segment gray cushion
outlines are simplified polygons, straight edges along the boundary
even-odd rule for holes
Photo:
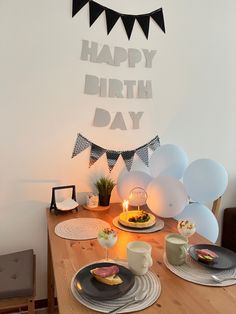
[[[32,296],[34,292],[33,282],[34,274],[33,275],[34,269],[34,264],[33,249],[23,251],[0,256],[0,299],[12,297]]]

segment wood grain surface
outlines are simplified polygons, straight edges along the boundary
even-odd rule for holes
[[[228,287],[207,287],[191,283],[180,278],[175,275],[167,269],[163,262],[164,244],[165,236],[169,233],[175,233],[177,224],[175,219],[164,219],[165,225],[163,230],[153,233],[145,234],[131,233],[112,227],[118,231],[118,241],[116,245],[109,250],[110,257],[114,259],[127,259],[126,246],[128,242],[137,240],[146,241],[152,245],[152,251],[153,265],[151,269],[159,276],[162,287],[161,295],[157,302],[150,307],[142,311],[142,313],[151,314],[161,313],[164,314],[197,314],[202,313],[211,314],[222,313],[227,314],[236,313],[236,285]],[[112,221],[122,210],[122,204],[111,204],[110,210],[103,212],[98,212],[90,211],[80,208],[78,212],[72,213],[64,213],[60,215],[54,215],[47,210],[48,234],[49,253],[48,256],[48,283],[49,313],[52,313],[54,309],[52,298],[54,294],[54,285],[53,274],[55,279],[55,284],[59,310],[60,314],[78,314],[99,313],[87,308],[74,299],[70,287],[72,278],[77,271],[86,264],[105,258],[105,250],[101,248],[96,239],[92,240],[82,241],[66,240],[59,237],[54,233],[54,229],[57,224],[65,220],[80,217],[91,217],[103,219],[112,225]],[[194,244],[201,243],[209,243],[209,241],[195,233],[190,239],[190,243]]]

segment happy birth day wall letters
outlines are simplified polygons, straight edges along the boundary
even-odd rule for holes
[[[106,64],[113,67],[119,67],[124,64],[128,68],[135,68],[140,62],[144,63],[144,68],[152,68],[153,60],[156,54],[156,50],[141,49],[117,47],[112,48],[107,45],[100,46],[95,42],[90,42],[87,40],[82,40],[82,46],[80,60],[100,64]],[[84,84],[84,94],[97,96],[105,98],[107,97],[111,98],[130,99],[151,99],[153,95],[152,90],[152,81],[140,79],[134,80],[121,80],[113,77],[111,78],[99,77],[92,74],[86,74]],[[107,127],[113,130],[118,129],[123,130],[127,130],[127,126],[122,111],[116,112],[113,120],[109,111],[101,108],[96,108],[93,121],[93,127]],[[132,129],[140,129],[140,121],[144,113],[139,111],[140,112],[129,111],[128,113],[132,123]]]

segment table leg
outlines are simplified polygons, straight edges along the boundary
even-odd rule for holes
[[[48,280],[47,285],[48,285],[47,289],[48,293],[48,313],[54,313],[55,308],[54,299],[55,289],[54,276],[52,260],[50,244],[49,237],[48,235],[48,250],[47,269],[47,274]]]

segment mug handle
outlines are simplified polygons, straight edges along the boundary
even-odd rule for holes
[[[181,253],[180,258],[182,258],[188,255],[188,250],[185,246],[181,246],[180,249]]]
[[[147,267],[151,267],[153,265],[153,261],[151,256],[148,252],[145,256],[145,262],[146,262],[144,266]]]

